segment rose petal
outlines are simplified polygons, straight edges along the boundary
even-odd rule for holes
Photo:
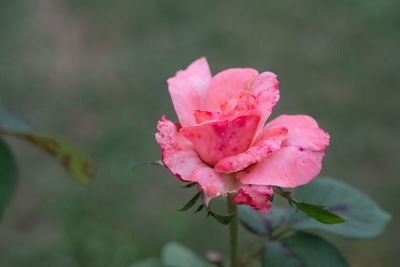
[[[260,121],[257,129],[256,136],[261,132],[263,128],[266,121],[272,112],[273,108],[277,103],[279,99],[279,90],[278,85],[279,83],[277,79],[277,75],[271,72],[264,72],[257,76],[257,77],[254,81],[251,87],[250,93],[256,96],[256,109],[258,110],[260,117]]]
[[[281,148],[282,141],[285,139],[288,132],[287,128],[283,127],[270,127],[272,128],[265,129],[258,139],[259,139],[255,144],[246,151],[233,156],[227,157],[219,161],[214,168],[216,171],[226,173],[237,172],[246,168],[251,165],[260,161],[264,158],[269,154]]]
[[[287,139],[285,140],[283,145],[288,146],[295,146],[301,149],[315,151],[323,151],[329,144],[329,134],[320,129],[316,121],[312,118],[308,116],[304,115],[281,115],[267,124],[265,128],[281,126],[288,128],[288,132]]]
[[[253,209],[258,210],[263,213],[268,213],[270,208],[271,208],[272,204],[269,200],[273,194],[273,189],[267,186],[255,185],[242,185],[237,194],[232,200],[233,203],[237,205],[250,205]]]
[[[229,119],[229,116],[221,113],[219,112],[214,112],[199,110],[195,110],[194,113],[195,119],[197,124],[199,124],[206,121],[215,120],[225,120]]]
[[[246,90],[250,88],[251,83],[258,74],[256,70],[249,68],[232,68],[221,72],[215,75],[212,79],[208,88],[207,93],[205,105],[205,110],[214,111],[220,111],[221,105],[235,97],[240,90]]]
[[[195,109],[201,109],[204,105],[207,89],[211,80],[211,73],[206,59],[203,57],[190,64],[186,70],[181,70],[177,72],[175,77],[168,79],[169,91],[179,120],[182,126],[195,125],[195,119],[193,113]]]
[[[208,196],[212,198],[222,195],[226,197],[227,193],[228,193],[237,191],[240,185],[240,181],[231,175],[219,173],[215,172],[211,167],[206,167],[195,170],[192,175],[191,180],[198,182],[201,190]]]
[[[233,98],[221,105],[221,112],[213,111],[195,110],[194,114],[197,124],[201,123],[205,121],[214,120],[225,120],[243,115],[247,115],[252,113],[254,114],[256,98],[251,94],[243,90],[238,92],[237,96]]]
[[[191,181],[191,177],[194,170],[205,167],[206,166],[199,157],[191,143],[179,133],[176,125],[163,116],[162,119],[158,123],[158,128],[159,132],[155,135],[157,141],[160,145],[162,152],[162,161],[169,171],[183,181]]]
[[[224,158],[230,156],[240,153],[248,149],[253,139],[256,128],[259,120],[259,116],[252,114],[253,115],[242,116],[222,121],[208,121],[197,125],[185,127],[181,129],[182,135],[192,142],[197,152],[203,161],[213,166],[219,161]]]
[[[316,152],[305,150],[292,146],[286,146],[272,153],[266,158],[255,165],[254,169],[248,172],[244,171],[237,174],[243,184],[247,184],[270,185],[286,187],[296,187],[308,183],[318,175],[321,169],[321,162],[325,152]]]

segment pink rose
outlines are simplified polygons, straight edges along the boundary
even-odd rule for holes
[[[206,58],[200,58],[194,62],[185,70],[178,71],[175,77],[168,79],[169,90],[179,121],[175,124],[163,116],[159,122],[156,137],[162,151],[162,161],[172,174],[185,182],[198,182],[199,189],[211,198],[230,195],[236,205],[246,204],[262,212],[267,212],[271,206],[270,200],[274,190],[268,186],[295,187],[308,183],[318,175],[321,169],[321,162],[324,155],[324,149],[329,145],[329,135],[319,128],[317,123],[313,118],[303,115],[282,115],[264,125],[279,97],[278,81],[275,74],[270,72],[259,73],[252,68],[234,68],[225,70],[212,77]]]

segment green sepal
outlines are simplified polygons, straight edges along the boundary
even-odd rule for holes
[[[201,211],[205,206],[204,204],[201,204],[196,210],[194,213],[197,213]]]
[[[176,210],[179,211],[185,211],[189,209],[196,203],[199,198],[201,194],[199,191],[195,196],[186,203],[185,206],[180,209]]]
[[[190,182],[192,183],[187,184],[181,187],[184,188],[190,188],[197,185],[199,183],[195,182]]]
[[[232,220],[234,216],[233,214],[225,215],[220,215],[215,213],[211,211],[209,211],[207,216],[211,215],[213,217],[220,223],[225,225],[229,224]]]

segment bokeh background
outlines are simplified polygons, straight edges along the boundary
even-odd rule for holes
[[[97,161],[98,173],[90,186],[84,187],[68,177],[54,160],[21,141],[8,140],[13,147],[20,167],[18,189],[0,225],[0,266],[62,266],[124,267],[144,258],[158,255],[163,244],[175,239],[201,254],[210,249],[227,254],[227,228],[204,216],[175,212],[194,194],[191,190],[179,188],[180,182],[162,167],[146,166],[131,171],[137,161],[160,159],[161,152],[154,138],[157,120],[164,114],[175,121],[176,117],[167,89],[166,80],[198,57],[206,56],[213,73],[232,67],[250,67],[277,72],[280,82],[281,99],[272,115],[287,114],[307,114],[316,118],[322,128],[331,134],[331,144],[327,151],[322,174],[338,178],[366,192],[394,216],[384,234],[375,240],[349,241],[328,236],[347,257],[352,266],[395,266],[398,262],[398,250],[400,246],[399,210],[400,180],[400,125],[399,120],[400,104],[400,2],[396,0],[280,1],[203,1],[53,0],[2,0],[0,10],[0,104],[42,132],[61,136],[85,149]],[[242,251],[254,241],[254,237],[241,231],[241,245]]]

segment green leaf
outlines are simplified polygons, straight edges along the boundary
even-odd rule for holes
[[[326,224],[336,224],[345,222],[346,220],[335,214],[326,209],[325,208],[324,206],[320,205],[311,204],[303,202],[294,202],[296,201],[292,202],[295,204],[297,208],[298,208],[308,215],[320,222]]]
[[[215,213],[211,211],[209,211],[208,214],[215,218],[218,222],[225,225],[229,224],[232,220],[234,216],[233,214],[225,215],[220,215]]]
[[[279,227],[282,222],[284,218],[285,213],[287,213],[288,208],[279,207],[275,205],[271,208],[269,214],[264,214],[258,211],[251,209],[251,207],[243,205],[239,205],[238,208],[238,216],[239,220],[245,228],[254,233],[265,236],[271,236],[272,232]]]
[[[0,138],[0,218],[1,218],[7,205],[9,202],[15,190],[16,185],[16,181],[17,169],[15,161],[11,152],[9,148],[5,142]]]
[[[282,188],[274,186],[273,188],[275,192],[279,194],[283,197],[288,200],[289,205],[293,207],[295,206],[302,211],[308,215],[322,223],[329,224],[333,224],[342,223],[346,221],[339,216],[325,209],[323,205],[310,204],[305,202],[300,202],[293,198],[291,192],[283,190]]]
[[[0,108],[0,135],[11,136],[26,140],[48,154],[54,157],[59,161],[70,176],[83,183],[88,184],[95,174],[95,165],[88,155],[73,145],[65,141],[55,138],[33,132],[31,128],[26,124],[1,107]]]
[[[295,194],[295,198],[299,200],[314,203],[321,204],[325,206],[327,210],[336,213],[347,221],[343,223],[330,225],[320,223],[314,220],[302,212],[297,212],[294,210],[287,216],[287,220],[292,228],[298,230],[320,229],[348,238],[355,239],[375,237],[382,233],[391,217],[389,214],[382,209],[364,193],[342,182],[331,178],[321,177],[308,184],[298,188]]]
[[[185,206],[180,209],[176,210],[179,211],[185,211],[189,209],[196,203],[199,198],[201,194],[199,191],[195,196],[186,203]]]
[[[212,266],[205,261],[197,255],[185,247],[178,243],[174,242],[169,242],[164,248],[162,252],[162,262],[164,266],[183,267],[205,267]]]
[[[295,267],[299,266],[308,267],[344,267],[348,266],[347,262],[338,249],[322,238],[313,234],[303,233],[297,233],[278,241],[271,241],[265,246],[261,261],[261,267]]]
[[[163,267],[166,265],[161,264],[158,260],[154,259],[147,259],[142,261],[141,261],[129,266],[130,267]]]
[[[39,134],[31,133],[25,133],[13,131],[3,130],[0,134],[11,136],[26,140],[38,148],[57,159],[61,164],[70,176],[83,183],[84,184],[88,184],[94,176],[95,172],[95,165],[88,155],[75,146],[65,141],[51,137]]]

